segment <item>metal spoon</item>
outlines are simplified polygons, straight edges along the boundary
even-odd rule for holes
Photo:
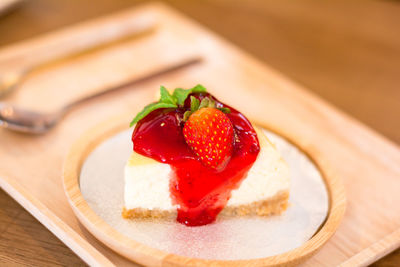
[[[117,86],[108,89],[76,101],[67,105],[56,112],[46,113],[35,112],[16,107],[5,103],[0,103],[0,127],[6,128],[15,131],[33,134],[42,134],[47,132],[52,128],[72,109],[78,105],[109,93],[135,85],[139,83],[144,82],[157,77],[201,62],[201,58],[196,57],[166,68],[154,72],[150,74]]]

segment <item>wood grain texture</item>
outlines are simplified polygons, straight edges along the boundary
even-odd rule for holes
[[[69,201],[72,206],[75,213],[80,220],[94,236],[118,253],[134,261],[144,265],[155,266],[293,266],[303,262],[314,254],[326,243],[336,230],[340,223],[345,211],[346,201],[345,192],[342,181],[332,170],[331,166],[321,159],[320,154],[313,154],[317,151],[308,151],[308,147],[300,147],[315,163],[322,175],[326,185],[329,196],[329,209],[327,218],[319,231],[309,240],[297,248],[286,253],[271,257],[249,260],[222,261],[218,260],[205,260],[169,254],[137,242],[126,237],[111,227],[98,215],[93,211],[85,200],[80,190],[80,174],[82,166],[89,154],[99,145],[119,132],[128,129],[126,123],[131,117],[131,112],[120,117],[115,117],[100,124],[87,132],[74,143],[66,158],[64,169],[63,184]],[[261,123],[256,125],[264,126]],[[296,144],[296,140],[292,141]]]
[[[314,0],[282,1],[266,0],[206,0],[202,1],[169,0],[163,1],[183,12],[238,45],[297,82],[396,142],[400,144],[400,131],[395,123],[400,112],[400,91],[397,86],[400,82],[400,36],[397,30],[400,23],[400,3],[396,1],[356,0],[322,1]],[[56,2],[49,0],[34,0],[26,3],[0,20],[0,33],[7,33],[0,36],[0,46],[5,45],[64,27],[71,24],[114,12],[147,1],[143,0],[97,0],[95,6],[89,0],[60,0]]]
[[[138,16],[122,26],[114,23],[111,17],[106,26],[102,28],[102,32],[97,32],[92,30],[85,33],[85,38],[80,38],[78,43],[72,30],[65,40],[66,35],[62,36],[52,35],[52,38],[48,40],[44,51],[41,43],[32,43],[28,50],[32,49],[38,52],[36,54],[32,54],[28,57],[24,58],[18,62],[14,62],[12,58],[2,58],[8,64],[2,64],[0,71],[1,75],[6,75],[10,72],[23,73],[29,74],[37,69],[43,68],[49,65],[53,65],[85,54],[97,52],[122,42],[135,40],[137,38],[143,37],[154,32],[157,23],[150,18],[141,18]],[[24,54],[27,52],[20,49],[19,53]]]
[[[248,1],[249,5],[231,5],[224,1],[207,1],[205,5],[192,3],[184,4],[188,1],[173,1],[177,7],[206,24],[265,60],[270,64],[309,87],[311,89],[389,136],[394,140],[399,140],[396,136],[400,132],[395,122],[399,107],[397,103],[399,91],[390,89],[399,83],[397,74],[399,49],[397,43],[399,35],[391,33],[392,25],[398,25],[397,3],[388,1],[363,1],[362,5],[353,3],[349,5],[331,3],[325,7],[315,1],[303,1],[296,3],[290,3],[291,8],[285,8],[284,3],[265,4],[255,1]],[[0,36],[0,41],[15,40],[73,22],[91,16],[108,12],[114,9],[130,5],[127,1],[113,1],[114,4],[102,2],[94,7],[85,7],[73,12],[74,6],[70,1],[62,7],[53,4],[50,9],[54,11],[43,14],[40,10],[47,7],[44,1],[36,1],[35,5],[28,5],[31,11],[41,15],[47,23],[40,24],[41,19],[31,23],[31,27],[19,27],[20,31],[12,30]],[[336,55],[344,51],[356,51],[358,55],[344,62],[349,66],[341,69],[342,61],[332,65],[331,54]],[[15,25],[15,29],[20,25],[10,14],[0,26],[1,33]],[[318,53],[308,52],[307,48],[315,42],[319,44]],[[288,41],[288,36],[292,35],[294,40],[299,29],[302,42]],[[370,67],[373,62],[375,68],[385,70],[371,75]],[[390,256],[395,267],[399,259],[399,253]],[[373,25],[351,22],[359,20],[364,22],[366,16]],[[263,44],[274,43],[275,49],[264,49]],[[335,22],[338,18],[352,20],[347,24]],[[317,69],[311,65],[316,61],[319,62],[318,68],[324,70],[315,74]],[[24,11],[21,16],[28,21],[31,13]],[[326,85],[339,91],[324,91]],[[317,31],[308,29],[310,25],[318,25]],[[60,15],[68,13],[69,17],[63,21]],[[326,37],[329,32],[329,42],[320,43]],[[364,108],[354,113],[353,109],[359,109],[359,104]],[[314,79],[322,86],[314,86]],[[342,15],[344,9],[350,16]],[[386,60],[376,60],[383,56]],[[347,33],[343,38],[342,30]],[[247,34],[243,39],[243,32]],[[365,80],[361,84],[360,79]]]
[[[60,241],[45,228],[40,224],[38,224],[36,219],[31,215],[21,208],[19,204],[14,201],[10,201],[9,198],[4,191],[0,191],[0,216],[1,220],[0,237],[0,266],[24,266],[28,265],[37,266],[58,266],[62,265],[85,266],[85,264],[78,258]]]

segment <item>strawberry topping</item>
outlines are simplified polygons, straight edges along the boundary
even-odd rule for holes
[[[186,122],[183,131],[186,142],[189,146],[205,165],[214,168],[222,169],[230,159],[232,153],[234,138],[233,125],[227,116],[220,110],[213,108],[202,108],[192,114]]]
[[[191,226],[203,225],[213,222],[229,200],[232,190],[237,189],[256,159],[260,149],[256,133],[250,123],[241,113],[219,101],[202,89],[196,89],[191,91],[180,89],[174,100],[175,93],[170,98],[164,90],[164,98],[169,103],[161,102],[148,105],[151,110],[143,115],[144,110],[137,115],[142,117],[137,122],[132,138],[135,152],[170,165],[173,172],[170,182],[170,191],[173,204],[178,204],[178,222]],[[172,107],[163,107],[170,104]]]

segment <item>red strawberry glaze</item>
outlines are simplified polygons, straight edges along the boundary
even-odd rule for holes
[[[232,111],[227,115],[234,127],[235,137],[232,156],[225,168],[218,170],[204,166],[186,143],[182,131],[184,124],[182,120],[184,112],[190,108],[189,96],[183,108],[175,109],[159,109],[152,112],[143,119],[137,123],[132,138],[135,152],[154,159],[160,162],[170,164],[173,172],[170,182],[170,191],[173,202],[178,205],[178,212],[177,221],[189,226],[197,226],[214,222],[217,216],[227,203],[231,195],[231,191],[239,187],[241,182],[246,176],[248,171],[255,161],[260,149],[256,133],[249,121],[239,112],[213,98],[216,102],[218,107],[228,107]],[[192,94],[200,100],[206,96],[212,97],[210,94]]]

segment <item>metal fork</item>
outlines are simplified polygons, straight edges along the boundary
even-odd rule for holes
[[[162,75],[170,73],[201,62],[201,57],[195,57],[188,60],[166,68],[158,70],[148,75],[141,77],[120,85],[108,89],[81,99],[69,104],[62,108],[52,113],[43,113],[35,112],[16,107],[5,103],[0,103],[0,127],[6,128],[15,131],[33,134],[42,134],[47,132],[52,128],[70,111],[77,106],[93,99],[118,90],[144,82]]]

